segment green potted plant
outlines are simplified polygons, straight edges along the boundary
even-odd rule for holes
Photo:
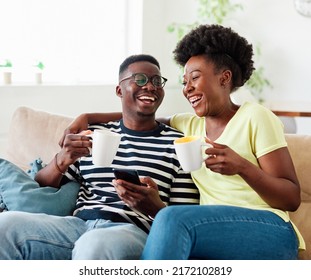
[[[4,84],[11,84],[12,82],[12,66],[13,66],[11,61],[7,59],[6,59],[4,63],[2,64],[0,64],[1,69],[2,67],[3,76],[3,80]]]
[[[223,24],[228,15],[232,14],[238,10],[242,10],[243,8],[242,4],[236,4],[231,3],[231,0],[197,0],[199,4],[198,3],[197,17],[197,21],[191,24],[182,23],[178,23],[172,22],[167,28],[168,33],[175,33],[178,41],[187,33],[192,29],[201,24],[211,22],[209,23]],[[247,82],[245,86],[256,100],[260,103],[264,102],[263,92],[264,88],[268,86],[270,87],[272,86],[270,82],[264,75],[264,66],[258,65],[253,73],[251,77]],[[254,46],[255,62],[258,61],[261,55],[261,50],[260,45]]]

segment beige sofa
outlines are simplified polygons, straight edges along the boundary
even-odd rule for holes
[[[6,158],[25,170],[29,168],[29,163],[33,160],[39,157],[47,164],[59,150],[58,142],[64,130],[73,119],[65,116],[55,115],[46,112],[38,111],[25,107],[21,107],[16,110],[13,116],[10,128],[8,141]],[[301,194],[302,202],[299,208],[296,212],[290,214],[292,219],[303,235],[307,246],[307,250],[300,253],[300,259],[311,259],[311,167],[310,163],[311,155],[311,136],[288,134],[286,136],[290,153],[291,153],[301,186]]]

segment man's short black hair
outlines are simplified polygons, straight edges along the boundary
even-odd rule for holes
[[[121,64],[119,68],[119,76],[127,69],[130,64],[138,62],[145,61],[149,62],[155,65],[160,69],[160,65],[158,61],[153,56],[145,54],[139,54],[137,55],[132,55],[126,58]]]

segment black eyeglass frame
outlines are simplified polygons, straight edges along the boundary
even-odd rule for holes
[[[137,86],[142,87],[146,85],[150,80],[152,84],[155,87],[159,88],[163,88],[165,85],[167,81],[167,79],[159,75],[155,75],[151,77],[148,77],[146,74],[142,73],[135,73],[130,76],[124,78],[119,81],[119,84],[124,81],[128,79],[134,78],[134,80]],[[136,76],[139,75],[141,75],[146,78],[145,83],[141,84],[138,84],[138,80],[136,80]],[[154,79],[160,77],[161,79],[161,84],[160,86],[155,84]]]

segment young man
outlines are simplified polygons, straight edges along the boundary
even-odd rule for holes
[[[122,100],[123,120],[102,124],[92,125],[88,129],[105,128],[121,134],[122,138],[116,157],[110,167],[97,167],[92,164],[92,158],[88,151],[91,146],[90,138],[82,134],[69,134],[65,137],[61,150],[48,165],[37,173],[36,180],[42,187],[47,186],[59,187],[70,180],[80,181],[81,185],[73,216],[61,217],[49,215],[9,211],[0,214],[0,259],[139,259],[145,243],[153,218],[161,208],[173,204],[198,204],[198,192],[189,175],[182,171],[173,147],[173,140],[183,135],[179,132],[155,120],[155,114],[163,99],[166,79],[161,76],[159,63],[150,55],[137,55],[129,57],[120,65],[119,76],[119,84],[116,88],[116,95]],[[119,167],[138,169],[143,185],[137,185],[121,180],[114,180],[113,169]]]

